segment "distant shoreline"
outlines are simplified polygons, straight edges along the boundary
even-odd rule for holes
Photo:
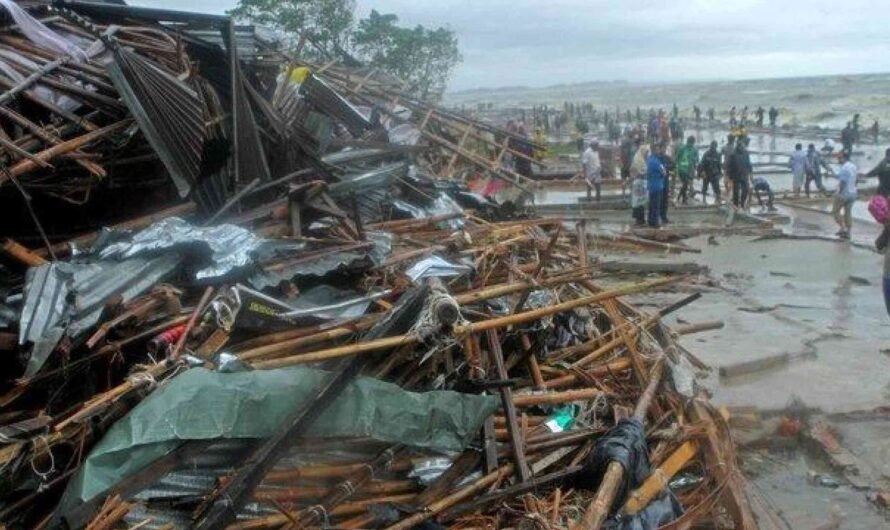
[[[880,76],[890,75],[890,72],[872,72],[868,73],[837,74],[810,76],[787,76],[752,78],[720,78],[677,80],[651,81],[637,81],[624,79],[584,81],[537,86],[519,85],[490,86],[476,87],[445,92],[445,100],[450,96],[461,96],[479,93],[495,93],[505,91],[542,91],[561,88],[565,89],[627,85],[638,87],[651,87],[677,85],[701,85],[722,83],[768,82],[790,80],[814,80],[838,78],[850,78]]]

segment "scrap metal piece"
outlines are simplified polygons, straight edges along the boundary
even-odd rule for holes
[[[212,264],[196,272],[196,279],[207,279],[221,277],[239,268],[245,267],[253,263],[252,253],[263,243],[262,239],[245,229],[234,225],[226,224],[209,227],[196,227],[177,217],[169,217],[151,225],[128,240],[111,244],[99,250],[99,256],[103,259],[123,259],[170,249],[181,246],[204,245],[210,250]]]
[[[354,106],[341,96],[319,77],[314,75],[309,75],[302,83],[300,90],[306,99],[325,114],[333,117],[345,125],[351,134],[357,137],[363,134],[371,125],[370,121]]]
[[[19,345],[32,344],[32,348],[24,376],[29,377],[38,372],[63,337],[78,338],[98,322],[106,301],[113,295],[120,295],[123,302],[129,301],[158,283],[181,263],[181,257],[175,252],[149,258],[137,257],[121,261],[106,261],[83,263],[54,262],[29,269],[19,329]]]

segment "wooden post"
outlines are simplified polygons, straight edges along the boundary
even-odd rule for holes
[[[586,220],[581,220],[576,224],[578,242],[579,262],[582,267],[588,267],[587,235],[586,230]]]

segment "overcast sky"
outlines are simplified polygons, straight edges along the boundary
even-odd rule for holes
[[[890,71],[890,0],[671,0],[358,0],[358,18],[367,16],[372,6],[379,11],[396,13],[404,24],[449,27],[457,33],[464,60],[456,71],[449,86],[450,90],[518,85],[537,86],[600,80],[669,81],[728,78],[778,77]],[[235,4],[235,0],[130,0],[135,4],[221,13]]]

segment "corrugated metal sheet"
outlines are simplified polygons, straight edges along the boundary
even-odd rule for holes
[[[371,125],[358,109],[332,89],[322,80],[316,76],[310,74],[301,85],[301,92],[310,103],[325,114],[334,118],[343,124],[353,136],[361,136]]]
[[[19,344],[33,344],[24,376],[32,376],[41,368],[62,338],[66,336],[76,339],[97,323],[105,303],[113,295],[120,294],[126,302],[145,292],[175,270],[182,258],[174,252],[165,255],[148,258],[139,257],[122,261],[97,261],[84,263],[70,262],[54,262],[29,269],[26,284],[19,333]]]
[[[262,270],[252,275],[248,281],[253,287],[260,290],[277,286],[283,281],[289,281],[295,278],[304,277],[322,277],[330,273],[349,268],[365,268],[380,265],[390,253],[392,240],[392,235],[384,232],[370,231],[365,234],[374,245],[370,250],[362,250],[348,251],[324,255],[310,261],[300,261],[299,263],[272,271]],[[265,249],[273,253],[275,249]]]
[[[206,246],[210,251],[212,264],[196,272],[197,279],[204,279],[221,277],[239,268],[245,267],[253,263],[252,253],[262,244],[263,240],[244,228],[229,224],[225,224],[207,227],[196,227],[177,217],[169,217],[151,225],[128,240],[111,244],[100,250],[99,254],[101,258],[126,258],[181,247],[199,245]]]
[[[384,214],[389,211],[392,200],[391,192],[395,180],[407,175],[409,167],[408,163],[398,163],[384,166],[378,169],[358,174],[345,175],[340,182],[330,185],[329,190],[330,195],[335,198],[354,195],[357,201],[361,218],[364,223],[371,223],[380,221],[384,219]]]
[[[148,60],[119,46],[112,46],[114,61],[108,65],[108,72],[114,84],[146,138],[158,155],[176,186],[181,197],[186,197],[199,176],[201,157],[205,135],[205,126],[202,103],[196,92],[177,78]]]

